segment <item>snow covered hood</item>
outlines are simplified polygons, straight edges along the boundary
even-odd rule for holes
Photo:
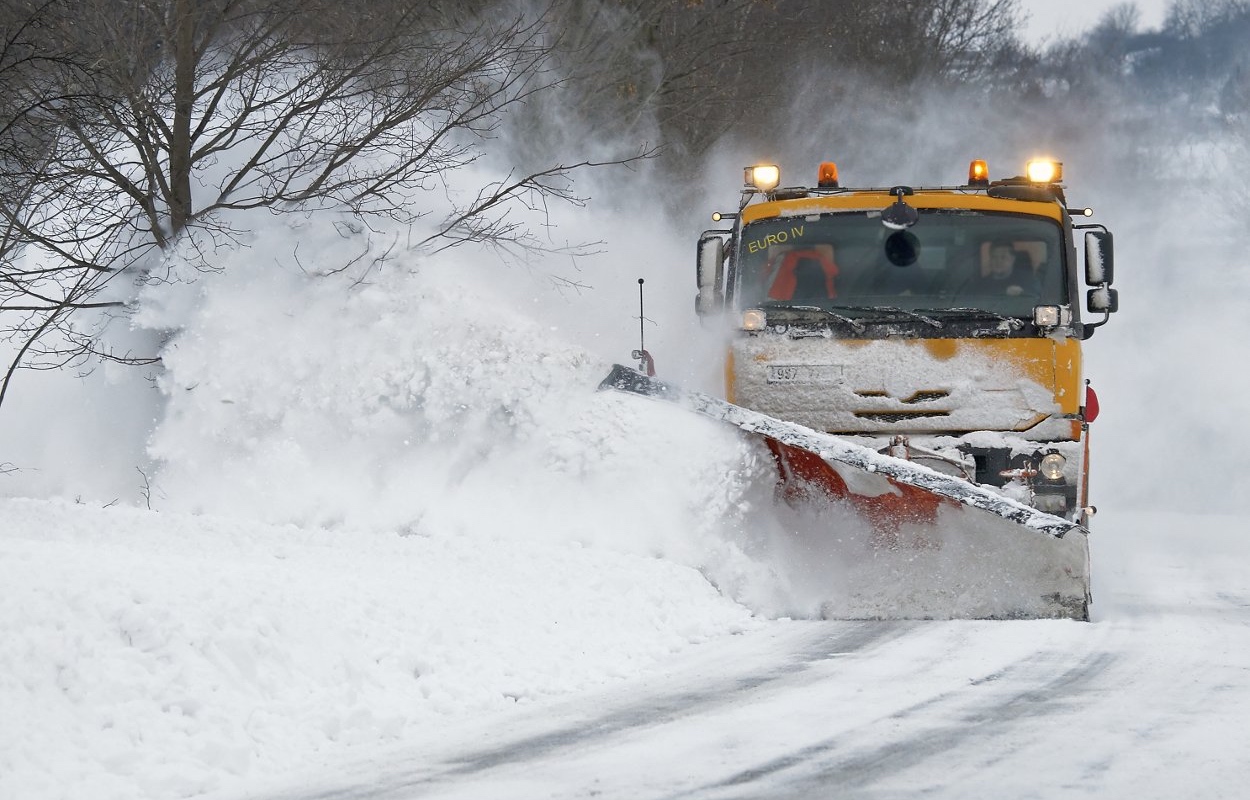
[[[801,338],[764,333],[735,341],[728,373],[730,400],[753,410],[819,430],[842,433],[914,432],[1019,431],[1072,425],[1062,417],[1079,412],[1080,350],[1077,341],[1045,338],[848,340],[817,336]]]

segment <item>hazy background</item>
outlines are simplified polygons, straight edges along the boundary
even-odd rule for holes
[[[1019,4],[1024,21],[1020,34],[1024,41],[1035,46],[1043,46],[1065,39],[1078,38],[1095,26],[1104,15],[1125,3],[1114,0],[1025,0]],[[1144,30],[1156,30],[1164,26],[1171,5],[1170,0],[1137,0],[1134,4],[1138,13],[1138,26]]]

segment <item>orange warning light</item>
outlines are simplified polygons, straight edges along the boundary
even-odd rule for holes
[[[978,159],[970,162],[968,177],[968,185],[975,186],[986,186],[989,182],[989,174],[987,161]]]
[[[818,177],[818,188],[839,188],[837,167],[835,162],[827,161],[819,164]]]

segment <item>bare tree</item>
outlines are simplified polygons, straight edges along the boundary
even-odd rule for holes
[[[1163,26],[1166,31],[1183,38],[1196,38],[1211,31],[1219,24],[1250,14],[1250,0],[1171,0]]]
[[[0,326],[21,348],[0,386],[0,404],[16,366],[57,366],[90,354],[141,361],[159,354],[95,353],[96,329],[82,324],[80,310],[129,304],[134,292],[120,287],[152,280],[158,259],[190,228],[220,239],[234,236],[230,212],[337,204],[362,215],[379,214],[410,222],[416,215],[402,200],[410,191],[435,188],[447,172],[474,162],[506,111],[552,85],[550,48],[541,17],[479,13],[433,3],[344,4],[335,0],[54,0],[32,10],[19,0],[5,0],[4,18],[21,20],[21,31],[38,31],[31,44],[11,43],[11,95],[1,143],[5,192],[21,201],[0,206],[8,247],[0,264]],[[421,245],[438,248],[468,241],[531,245],[525,230],[501,212],[514,201],[572,198],[567,177],[581,162],[536,168],[498,180],[430,226]],[[68,56],[33,65],[18,58],[33,47]]]
[[[572,129],[610,136],[624,131],[658,138],[669,157],[668,174],[692,175],[695,158],[726,134],[775,146],[777,127],[785,125],[797,85],[806,85],[808,73],[837,71],[856,81],[869,80],[895,94],[908,92],[921,83],[987,80],[1018,45],[1013,32],[1019,23],[1016,0],[863,0],[850,4],[821,0],[553,0],[553,25],[559,33],[556,49],[557,65],[568,78],[565,97],[581,113]],[[839,86],[811,100],[825,109],[834,107]]]
[[[787,19],[784,39],[788,50],[797,37],[800,49],[790,59],[818,58],[821,62],[854,71],[883,85],[904,89],[916,83],[926,84],[985,79],[999,51],[1013,45],[1019,18],[1016,0],[871,0],[854,3],[824,3],[817,0],[782,0],[773,13],[785,13]],[[804,37],[798,29],[802,25],[813,31]],[[795,15],[793,5],[802,7],[802,12]]]
[[[735,115],[724,112],[735,84],[723,76],[737,65],[752,45],[744,30],[746,10],[762,0],[614,0],[552,0],[547,8],[553,47],[552,67],[561,75],[561,90],[528,107],[526,126],[543,134],[518,143],[517,157],[526,162],[543,157],[547,149],[581,142],[618,143],[624,140],[654,142],[674,153],[696,152],[734,124]]]
[[[56,280],[47,278],[57,270],[48,271],[36,265],[24,267],[14,264],[30,242],[25,232],[35,213],[39,185],[31,177],[29,165],[45,162],[56,134],[38,112],[42,101],[68,101],[53,90],[39,94],[29,90],[44,74],[77,72],[84,78],[87,72],[74,57],[51,46],[44,23],[55,0],[49,1],[27,8],[26,4],[7,2],[0,6],[0,108],[0,311],[8,312],[0,331],[17,340],[17,354],[0,379],[0,403],[18,363],[25,359],[37,340],[60,323],[71,310],[87,304],[83,287],[90,275],[79,275],[76,282],[58,286]],[[52,348],[41,363],[56,363],[59,354]],[[28,336],[12,336],[19,331],[29,332]]]

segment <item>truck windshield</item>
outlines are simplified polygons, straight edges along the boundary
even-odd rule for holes
[[[1065,256],[1061,227],[1053,221],[1011,214],[921,209],[919,223],[904,231],[891,230],[881,223],[879,211],[847,212],[763,220],[744,226],[737,253],[735,283],[736,302],[740,308],[763,306],[819,306],[825,308],[887,307],[929,310],[975,308],[1007,316],[1031,316],[1034,305],[1065,305]]]

